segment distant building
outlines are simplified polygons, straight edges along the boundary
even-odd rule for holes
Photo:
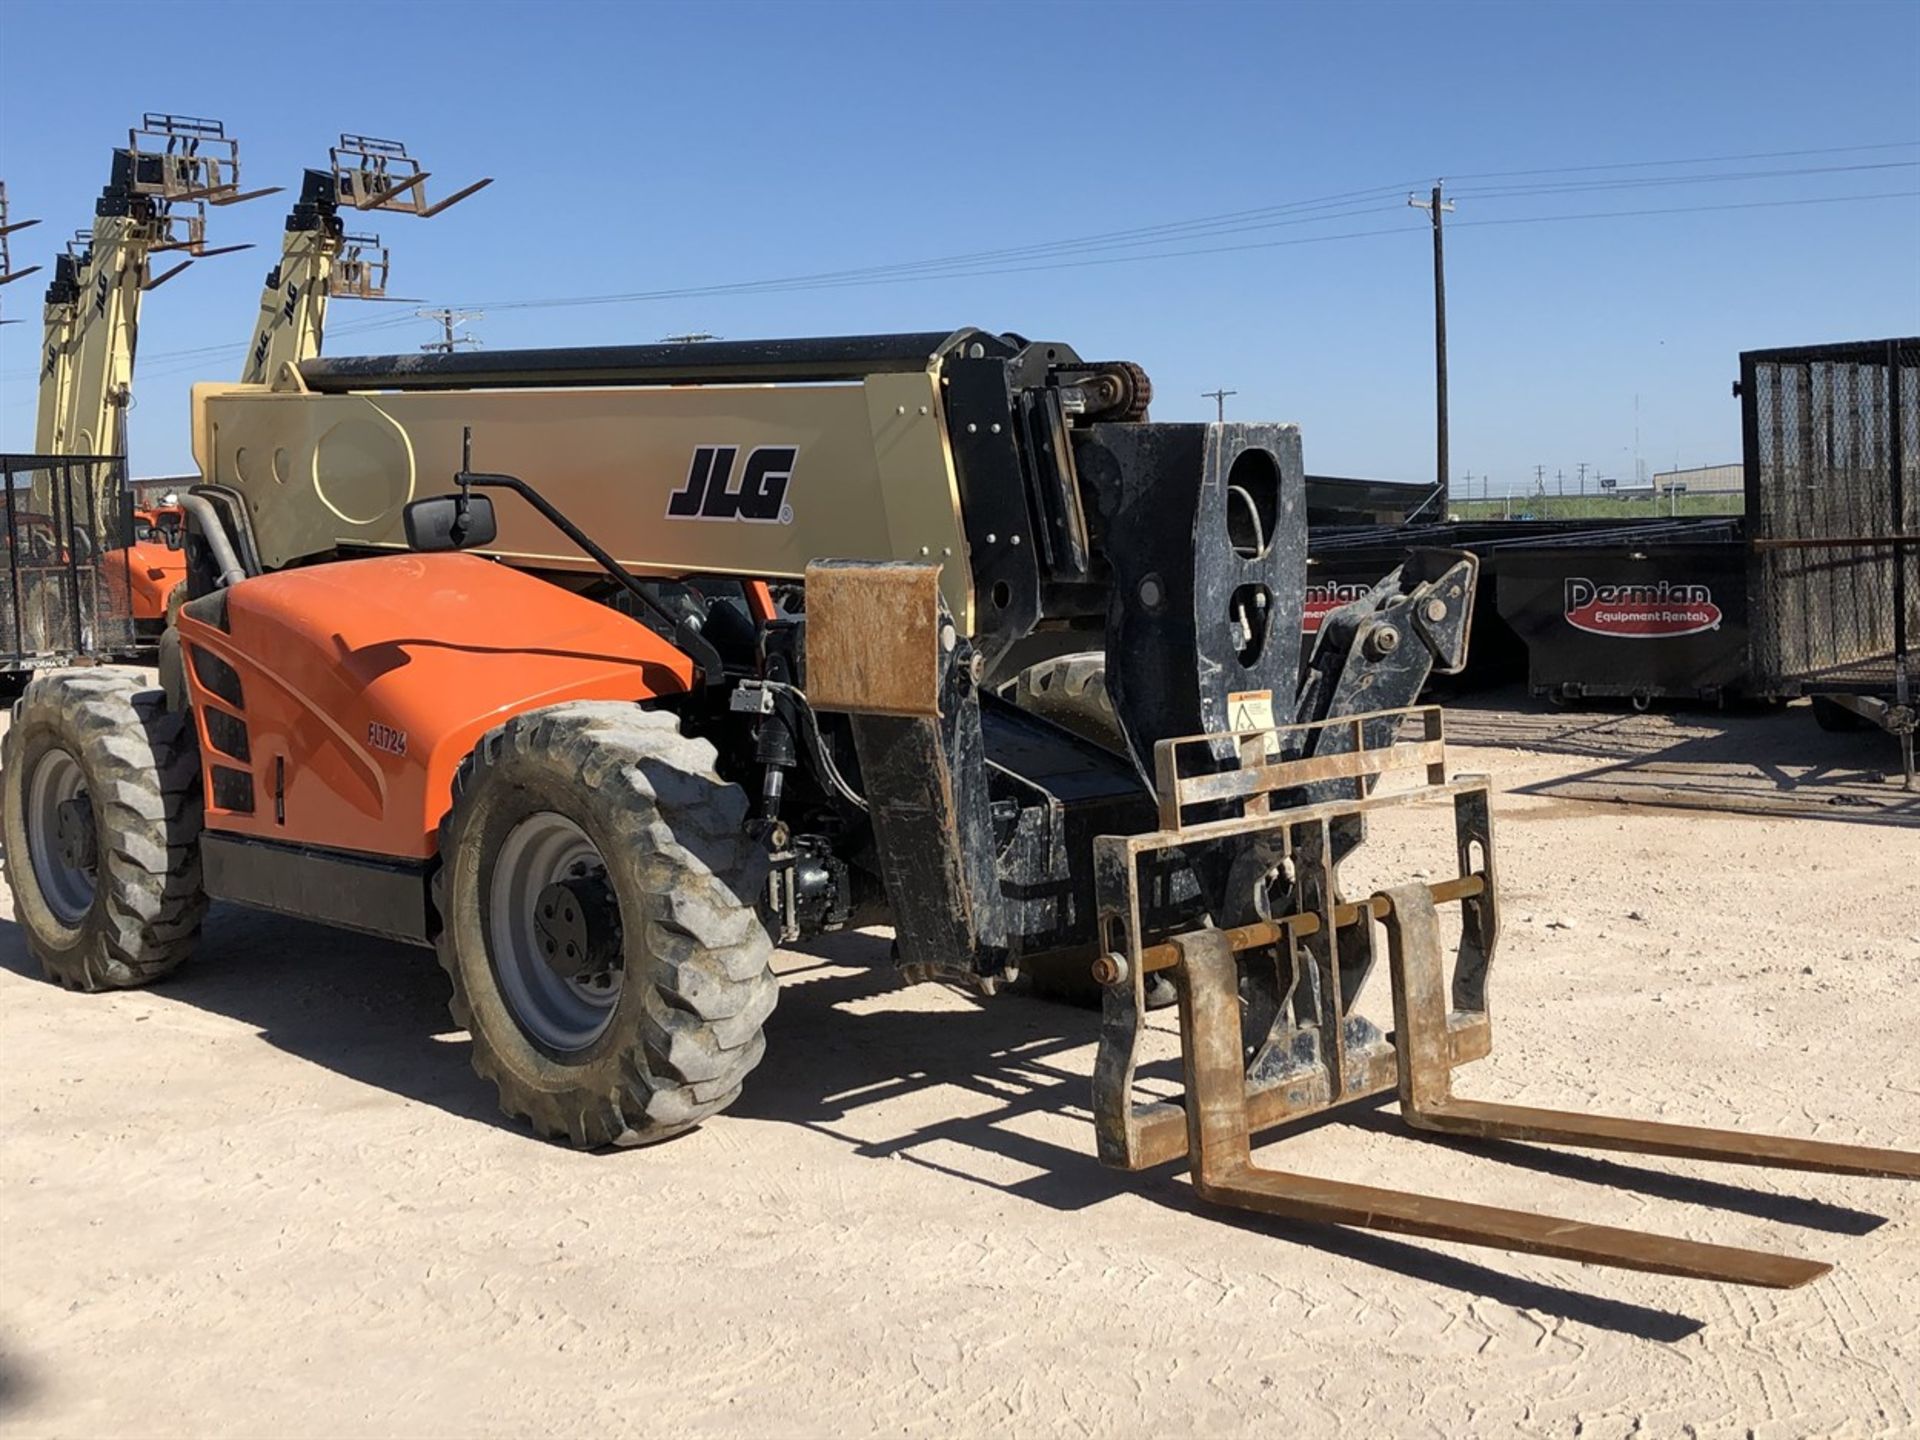
[[[192,487],[200,483],[200,477],[196,474],[166,477],[133,478],[128,482],[135,506],[151,506],[170,503],[169,498],[187,493]]]
[[[1675,486],[1681,487],[1681,493],[1690,495],[1742,493],[1744,489],[1744,466],[1738,462],[1655,473],[1653,477],[1654,494],[1665,497]]]

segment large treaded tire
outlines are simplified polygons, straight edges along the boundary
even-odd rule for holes
[[[1104,652],[1082,652],[1057,656],[1024,669],[1015,680],[1013,699],[1017,705],[1109,750],[1125,755],[1128,751],[1106,685]]]
[[[95,991],[143,986],[167,974],[189,956],[197,941],[206,906],[199,865],[203,799],[192,717],[167,711],[163,692],[149,688],[139,671],[102,667],[39,674],[16,703],[0,757],[5,771],[3,809],[6,878],[29,948],[50,978],[71,989]],[[96,856],[91,903],[75,924],[61,920],[43,890],[31,856],[29,786],[36,768],[53,751],[64,751],[78,763],[92,809]]]
[[[451,1013],[472,1034],[474,1069],[495,1084],[503,1111],[529,1121],[536,1133],[585,1147],[652,1143],[683,1131],[730,1105],[764,1052],[763,1024],[777,1001],[771,941],[756,904],[765,886],[767,856],[745,833],[747,796],[717,775],[712,745],[681,734],[675,716],[622,703],[581,702],[526,713],[487,733],[455,775],[452,806],[442,825],[436,897],[442,922],[436,948],[453,985]],[[544,811],[562,816],[583,831],[603,859],[621,924],[622,984],[605,1029],[581,1050],[561,1054],[543,1044],[520,1023],[496,971],[488,912],[496,863],[515,825]]]

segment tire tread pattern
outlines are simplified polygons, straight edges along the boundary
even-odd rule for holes
[[[149,688],[144,673],[124,667],[97,667],[38,673],[15,704],[4,747],[7,845],[0,862],[32,949],[49,978],[73,990],[96,991],[141,987],[171,972],[193,952],[206,909],[199,845],[204,807],[197,745],[191,714],[168,710],[163,691]],[[94,909],[82,923],[78,942],[61,945],[40,934],[22,902],[23,887],[38,888],[25,842],[23,752],[35,732],[48,732],[82,764],[94,809],[99,865]]]
[[[617,702],[575,702],[524,714],[487,733],[455,773],[452,804],[442,825],[435,898],[443,917],[450,899],[449,865],[470,800],[510,761],[568,779],[612,846],[601,848],[608,865],[624,867],[633,892],[649,897],[638,954],[628,918],[627,983],[645,966],[643,1007],[619,1066],[620,1082],[603,1091],[529,1085],[476,1024],[470,976],[490,974],[486,957],[456,954],[456,925],[442,923],[436,948],[453,985],[452,1018],[474,1035],[473,1067],[496,1086],[502,1108],[546,1135],[586,1146],[651,1143],[687,1129],[730,1104],[764,1053],[763,1025],[777,998],[771,939],[756,906],[766,874],[766,853],[745,831],[747,796],[719,778],[712,744],[681,733],[676,716]]]

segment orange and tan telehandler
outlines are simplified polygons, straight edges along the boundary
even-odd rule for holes
[[[1205,1199],[1287,1216],[1744,1283],[1790,1287],[1822,1273],[1823,1263],[1282,1172],[1254,1163],[1251,1137],[1276,1124],[1389,1092],[1413,1129],[1912,1179],[1915,1154],[1477,1102],[1453,1095],[1454,1070],[1490,1050],[1488,983],[1500,929],[1488,780],[1449,773],[1440,710],[1415,703],[1430,673],[1463,664],[1475,575],[1471,556],[1425,551],[1323,621],[1301,664],[1305,529],[1300,434],[1287,424],[1151,424],[1144,372],[1017,336],[965,330],[834,339],[303,361],[263,384],[197,386],[192,423],[202,482],[187,493],[189,590],[162,645],[162,688],[117,669],[43,675],[17,704],[5,743],[4,844],[19,924],[51,977],[89,991],[154,981],[188,958],[212,898],[434,946],[478,1070],[538,1133],[589,1146],[658,1141],[723,1110],[749,1081],[776,996],[773,947],[846,926],[891,923],[901,974],[996,993],[1027,972],[1097,984],[1104,1009],[1091,1099],[1101,1160],[1134,1171],[1185,1157]],[[1449,874],[1359,891],[1341,881],[1369,820],[1427,799],[1451,821]],[[1020,676],[1090,648],[1104,651],[1105,742],[1016,703]],[[1139,1081],[1146,1010],[1158,987],[1178,1006],[1184,1095],[1146,1099]],[[1392,995],[1390,1031],[1355,1004],[1380,968]]]

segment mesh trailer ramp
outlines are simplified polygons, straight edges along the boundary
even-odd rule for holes
[[[1812,697],[1825,718],[1854,717],[1887,730],[1901,742],[1906,787],[1914,786],[1916,645],[1920,630],[1920,336],[1743,352],[1737,392],[1742,410],[1749,559],[1752,688],[1774,698]]]
[[[32,670],[125,654],[133,648],[133,628],[128,606],[130,560],[125,541],[130,519],[130,497],[123,458],[0,454],[0,524],[4,525],[4,554],[0,556],[0,683],[17,688]]]

